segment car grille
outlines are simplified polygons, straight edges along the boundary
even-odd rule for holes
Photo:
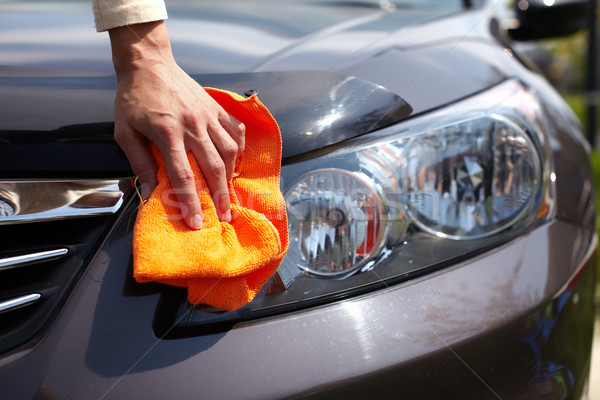
[[[27,343],[34,343],[33,339],[39,336],[50,323],[65,301],[68,293],[85,269],[88,259],[92,256],[112,225],[118,211],[131,190],[122,190],[114,181],[109,185],[100,186],[102,193],[106,193],[109,186],[113,197],[118,196],[118,201],[109,203],[95,190],[92,197],[98,204],[92,205],[88,202],[74,210],[51,211],[45,210],[29,214],[0,216],[0,352],[4,352]]]

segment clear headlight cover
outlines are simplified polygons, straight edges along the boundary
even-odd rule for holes
[[[469,239],[491,235],[511,226],[535,204],[542,184],[542,168],[536,147],[525,130],[505,116],[493,114],[473,117],[461,122],[391,144],[402,150],[402,156],[398,166],[399,185],[405,205],[414,223],[424,230],[440,236],[456,239]]]
[[[287,206],[289,226],[289,251],[276,274],[254,301],[233,314],[191,315],[207,321],[269,314],[275,310],[302,307],[387,285],[453,263],[507,241],[547,220],[553,213],[550,179],[549,154],[542,129],[540,104],[535,94],[516,81],[507,81],[488,91],[446,108],[346,142],[330,152],[289,164],[282,167],[282,184]],[[184,306],[179,313],[189,313]]]
[[[286,197],[289,220],[289,229],[293,244],[290,248],[289,256],[301,268],[316,275],[327,276],[336,276],[345,274],[361,267],[364,261],[370,258],[378,248],[384,235],[385,223],[383,206],[380,198],[368,178],[348,171],[333,168],[313,171],[300,178],[291,188]]]
[[[472,240],[490,237],[508,229],[524,225],[523,221],[535,219],[544,189],[543,145],[537,124],[537,99],[514,81],[493,90],[503,102],[488,108],[474,102],[458,108],[461,112],[447,111],[405,124],[401,133],[386,136],[386,132],[354,140],[348,146],[316,159],[299,163],[297,169],[305,172],[286,187],[284,194],[288,207],[290,242],[290,250],[282,268],[289,275],[294,268],[323,277],[341,276],[359,270],[383,253],[381,249],[398,246],[412,238],[406,228],[448,240]],[[286,176],[292,175],[292,165],[286,168]],[[307,162],[313,169],[304,167]]]

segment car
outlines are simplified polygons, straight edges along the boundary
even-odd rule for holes
[[[137,284],[132,275],[132,240],[140,201],[129,163],[113,139],[115,78],[107,35],[95,33],[88,1],[0,1],[0,391],[2,399],[155,399],[396,398],[419,399],[579,399],[587,392],[595,311],[596,257],[595,204],[589,145],[572,110],[518,49],[521,41],[569,34],[586,27],[587,1],[520,1],[508,9],[505,2],[409,0],[232,0],[227,2],[169,0],[167,24],[178,64],[201,84],[260,98],[278,122],[282,137],[281,190],[287,205],[289,249],[280,267],[251,302],[233,311],[187,302],[185,289],[153,282]]]

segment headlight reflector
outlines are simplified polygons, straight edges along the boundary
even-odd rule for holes
[[[406,206],[415,223],[422,229],[438,235],[456,239],[469,239],[493,234],[511,225],[528,210],[533,203],[541,185],[541,164],[533,142],[522,128],[507,118],[499,115],[489,115],[474,118],[422,135],[399,141],[397,145],[405,152],[404,162],[399,165],[399,182]]]
[[[359,174],[335,168],[313,171],[301,177],[287,193],[286,198],[291,243],[289,255],[299,267],[317,275],[328,276],[337,276],[346,274],[354,271],[379,248],[384,234],[385,222],[383,205],[380,197],[369,181]]]

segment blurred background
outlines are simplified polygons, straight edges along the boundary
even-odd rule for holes
[[[596,66],[600,51],[598,30],[594,26],[594,29],[579,32],[563,38],[549,39],[521,44],[527,53],[557,90],[561,93],[580,120],[592,149],[592,161],[595,178],[597,212],[596,217],[596,226],[600,236],[600,133],[598,127],[598,122],[600,118],[599,96],[597,88],[597,68],[590,69],[590,61]],[[597,286],[596,298],[600,301],[600,286]],[[595,14],[596,23],[600,14],[596,7]],[[595,74],[592,78],[593,87],[590,87],[590,73]],[[600,308],[598,308],[596,317],[600,318]],[[594,34],[595,38],[591,37],[590,33]]]
[[[566,37],[528,42],[522,42],[517,46],[526,53],[558,91],[562,94],[580,120],[592,150],[592,166],[594,170],[597,208],[596,217],[596,228],[600,236],[600,136],[598,126],[600,115],[598,104],[598,73],[597,62],[600,51],[597,24],[599,14],[596,0],[590,0],[590,6],[593,11],[590,15],[590,29],[576,33]],[[595,336],[592,359],[589,399],[594,400],[600,400],[600,306],[596,312]],[[596,303],[600,305],[600,261],[598,271],[598,280],[596,292]]]
[[[599,70],[598,61],[600,50],[600,37],[597,26],[600,13],[598,6],[598,0],[587,0],[588,6],[587,24],[588,28],[566,36],[559,36],[555,38],[536,40],[515,40],[510,44],[522,54],[529,58],[530,64],[537,68],[558,91],[568,103],[582,123],[584,133],[591,146],[592,154],[592,159],[595,181],[597,211],[596,216],[596,227],[600,236],[600,132],[599,128],[600,114],[600,94],[598,90],[598,74]],[[515,15],[510,11],[519,8],[526,10],[529,2],[536,4],[552,5],[558,0],[507,0],[499,7],[504,9],[499,11],[509,16]],[[600,280],[599,278],[595,299],[600,300]],[[597,310],[597,318],[600,318],[600,306]],[[558,36],[560,28],[556,26]],[[570,3],[566,0],[561,3]]]
[[[597,45],[597,31],[595,43],[591,41],[590,30],[580,32],[564,37],[517,43],[517,47],[528,55],[546,77],[563,96],[577,115],[584,126],[587,136],[592,126],[597,124],[597,118],[590,120],[588,99],[594,101],[590,98],[589,87],[589,75],[588,54],[595,56],[589,52],[591,43],[597,51],[600,50]],[[593,137],[587,139],[596,147],[598,141]],[[598,149],[594,147],[596,159],[598,155]],[[599,111],[596,109],[596,117]],[[598,10],[595,15],[598,16]]]
[[[531,40],[527,37],[512,41],[511,45],[520,53],[530,59],[532,65],[538,69],[562,95],[582,123],[583,130],[590,145],[596,197],[596,229],[600,238],[600,132],[599,128],[600,114],[600,96],[598,90],[598,56],[600,52],[598,28],[598,0],[588,0],[587,29],[565,36],[549,39]],[[592,352],[590,382],[588,398],[592,400],[600,400],[600,307],[597,306],[594,339]],[[538,7],[551,6],[558,0],[500,0],[500,8],[505,7],[500,13],[504,13],[511,18],[518,9],[527,10],[530,3]],[[600,304],[600,260],[597,267],[596,304]],[[546,36],[560,35],[562,20],[556,20],[556,34],[546,30]],[[570,0],[564,0],[565,5]]]

